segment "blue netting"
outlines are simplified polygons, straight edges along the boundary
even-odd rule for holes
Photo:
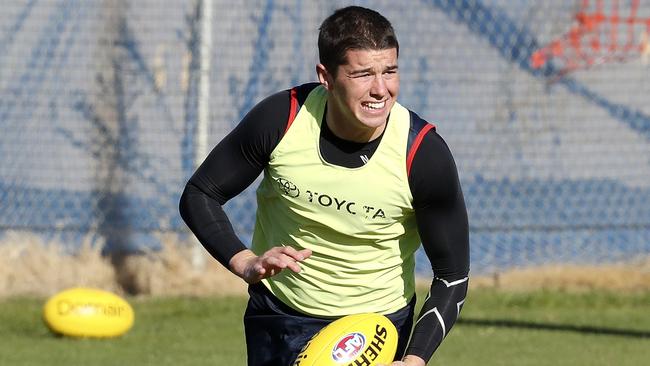
[[[470,215],[473,270],[494,271],[505,267],[563,262],[598,263],[630,259],[650,251],[650,75],[642,57],[624,63],[613,62],[561,76],[560,64],[551,61],[539,68],[531,67],[530,55],[571,28],[576,3],[568,1],[356,1],[361,5],[375,7],[392,20],[400,38],[401,102],[435,124],[456,157]],[[0,20],[0,231],[25,231],[65,237],[72,247],[88,234],[105,240],[108,250],[130,250],[157,245],[152,233],[186,230],[177,213],[178,196],[194,167],[199,93],[200,1],[29,1],[5,0]],[[254,104],[272,92],[315,79],[317,29],[325,15],[348,1],[249,1],[241,5],[214,0],[212,63],[210,71],[210,145],[216,144]],[[238,234],[249,240],[255,215],[254,186],[226,205]],[[650,5],[642,4],[637,17],[650,17]],[[419,269],[426,272],[426,261],[419,257]],[[606,10],[616,2],[604,1]]]

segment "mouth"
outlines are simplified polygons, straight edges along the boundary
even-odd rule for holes
[[[371,111],[379,111],[383,109],[386,105],[386,101],[382,101],[380,102],[362,102],[361,105],[364,110]]]

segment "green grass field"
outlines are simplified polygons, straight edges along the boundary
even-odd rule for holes
[[[470,292],[460,320],[434,357],[429,365],[646,365],[650,359],[650,294],[574,293],[551,292],[509,293],[483,289]],[[242,298],[131,298],[136,314],[136,324],[124,337],[107,340],[73,339],[53,336],[41,320],[42,299],[10,299],[0,301],[0,365],[245,365],[245,349],[241,319],[246,300]]]

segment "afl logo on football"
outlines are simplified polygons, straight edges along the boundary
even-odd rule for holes
[[[363,351],[365,344],[365,338],[363,334],[359,333],[351,333],[342,337],[335,345],[332,351],[332,359],[337,362],[342,363],[351,361],[355,359],[355,357]]]
[[[294,198],[299,196],[300,192],[296,185],[289,181],[283,178],[276,178],[276,181],[280,190],[282,191],[282,193],[290,197]]]

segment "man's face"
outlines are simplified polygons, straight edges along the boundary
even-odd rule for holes
[[[386,121],[399,93],[399,76],[397,62],[397,50],[394,48],[382,50],[348,50],[346,54],[347,64],[340,65],[335,76],[318,66],[320,82],[329,90],[328,109],[328,124],[335,134],[342,138],[357,141],[367,141],[379,136],[383,131]]]

